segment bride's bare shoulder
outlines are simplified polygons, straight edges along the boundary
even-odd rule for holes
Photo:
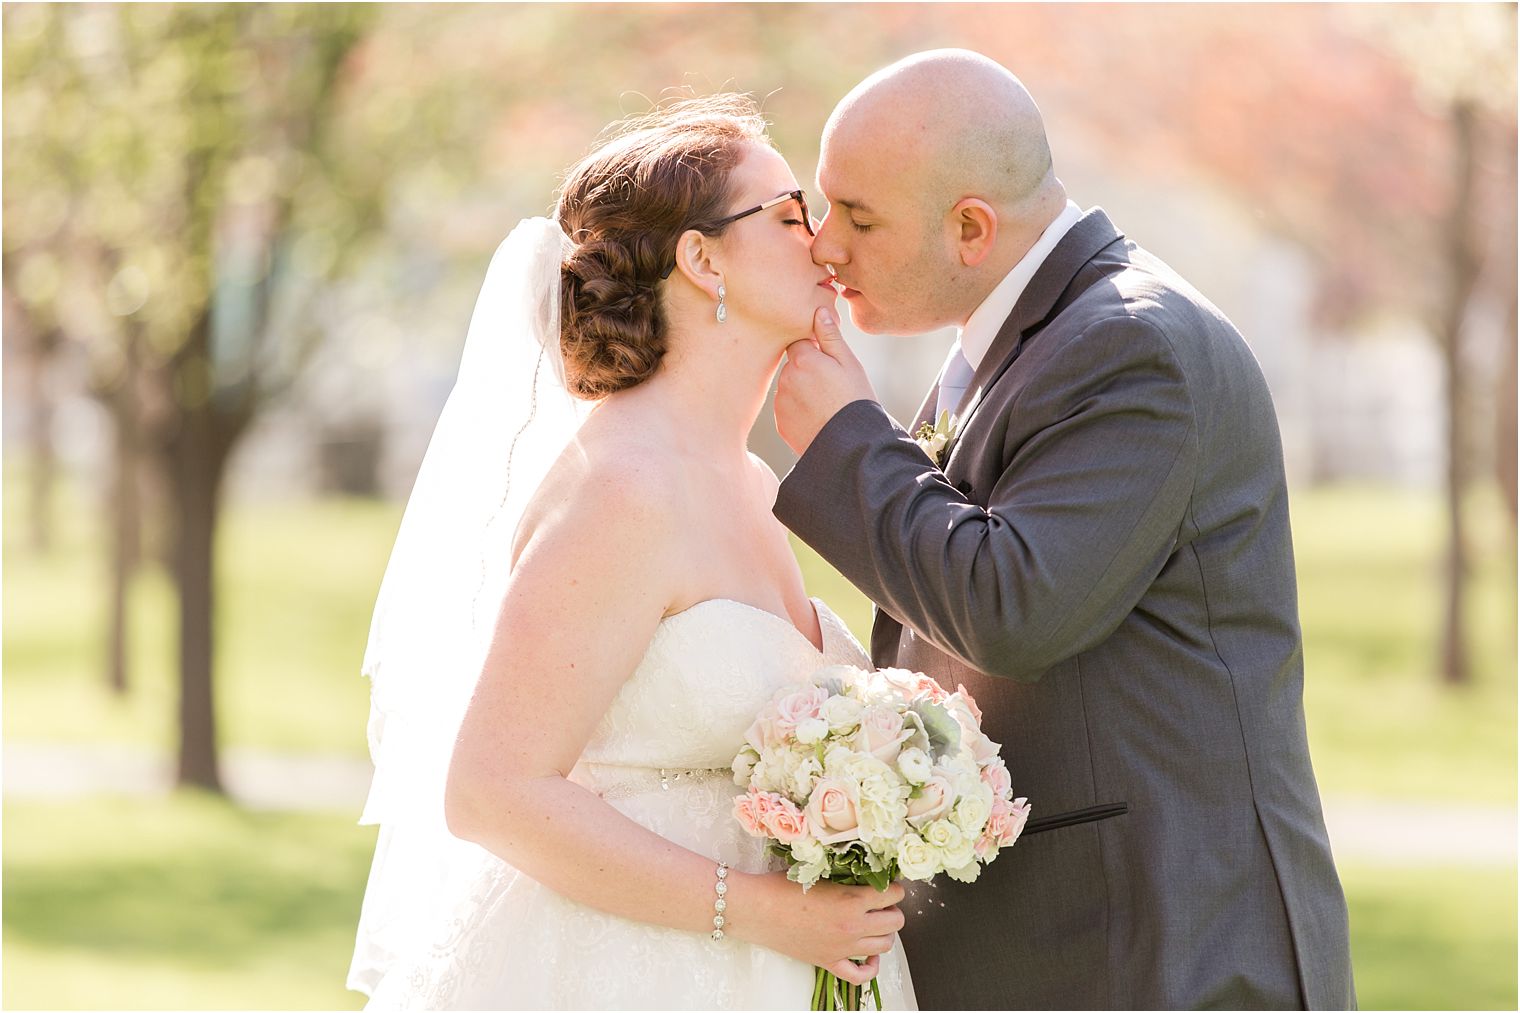
[[[654,542],[678,532],[677,516],[682,503],[679,487],[682,476],[671,455],[636,434],[611,432],[604,428],[587,426],[557,459],[527,506],[513,542],[514,561],[533,537],[547,535],[565,526],[582,538],[616,540],[632,537]]]

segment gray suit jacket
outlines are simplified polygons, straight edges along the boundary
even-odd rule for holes
[[[971,380],[942,473],[876,402],[857,401],[835,414],[781,485],[775,514],[878,604],[871,648],[875,664],[924,671],[949,687],[963,683],[981,705],[987,734],[1001,744],[1015,787],[1035,808],[1024,837],[969,886],[947,881],[909,891],[903,939],[924,1008],[1353,1008],[1346,905],[1331,854],[1306,739],[1302,699],[1303,660],[1282,453],[1274,410],[1259,365],[1230,321],[1166,266],[1130,242],[1095,208],[1070,230],[1036,273]],[[930,416],[933,390],[913,428]]]

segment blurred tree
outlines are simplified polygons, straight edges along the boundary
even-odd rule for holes
[[[1471,681],[1464,604],[1469,572],[1463,506],[1464,494],[1470,484],[1466,344],[1474,297],[1485,281],[1501,293],[1508,329],[1505,360],[1513,361],[1515,302],[1514,229],[1493,227],[1513,218],[1514,200],[1508,201],[1509,214],[1493,215],[1492,199],[1482,191],[1479,176],[1486,161],[1509,166],[1508,188],[1513,196],[1516,94],[1516,7],[1510,4],[1455,4],[1396,10],[1361,11],[1372,37],[1393,52],[1411,73],[1421,98],[1443,116],[1450,128],[1449,196],[1440,243],[1444,262],[1434,327],[1445,361],[1447,441],[1446,505],[1449,518],[1441,670],[1447,683],[1460,684]],[[1514,413],[1501,422],[1501,434],[1513,429]],[[1501,469],[1501,486],[1512,488],[1514,480]],[[1513,439],[1500,439],[1500,446],[1513,446]]]
[[[111,545],[105,669],[109,686],[119,695],[127,690],[126,591],[140,554],[139,472],[141,463],[136,398],[139,336],[134,332],[121,333],[109,313],[91,312],[93,302],[77,298],[83,283],[110,254],[109,245],[129,238],[112,230],[121,223],[108,219],[87,230],[75,227],[90,196],[82,186],[87,170],[80,156],[82,123],[71,115],[84,86],[77,61],[52,58],[66,46],[62,21],[40,8],[6,10],[4,209],[6,219],[3,269],[8,333],[20,335],[29,369],[26,389],[32,445],[28,470],[33,531],[45,531],[55,467],[50,436],[56,368],[73,353],[83,352],[91,361],[85,388],[110,413],[116,438],[111,477],[102,486],[102,504]],[[60,97],[63,117],[50,117],[52,97]],[[113,354],[89,356],[91,347]]]
[[[59,281],[42,303],[74,318],[68,329],[85,347],[97,388],[110,391],[118,433],[118,474],[127,474],[139,438],[168,489],[170,560],[179,602],[179,782],[220,791],[213,690],[214,546],[221,485],[229,455],[259,411],[291,383],[321,332],[316,322],[271,324],[283,296],[307,301],[377,220],[375,187],[346,191],[348,184],[378,179],[376,167],[354,168],[331,150],[340,117],[338,74],[374,15],[371,7],[353,5],[172,5],[6,10],[7,253],[23,249],[22,272],[38,257],[51,257]],[[13,211],[56,219],[12,235]],[[122,495],[133,483],[123,477],[114,485]]]
[[[1266,227],[1293,238],[1317,260],[1316,321],[1330,333],[1367,318],[1406,315],[1422,321],[1436,339],[1446,365],[1448,564],[1440,672],[1449,684],[1468,680],[1463,594],[1467,569],[1462,506],[1478,430],[1468,363],[1473,352],[1500,352],[1499,361],[1514,356],[1512,327],[1502,349],[1470,349],[1475,308],[1508,315],[1515,298],[1516,97],[1514,4],[1287,6],[1269,9],[1237,6],[1104,8],[1100,19],[1081,7],[991,5],[966,13],[961,27],[989,40],[988,54],[1002,58],[1042,95],[1081,109],[1089,129],[1133,171],[1148,175],[1205,174],[1252,209]],[[1500,488],[1513,489],[1514,411],[1497,416]],[[1513,404],[1513,379],[1500,377],[1499,402]],[[1140,83],[1117,92],[1102,85],[1117,81]]]

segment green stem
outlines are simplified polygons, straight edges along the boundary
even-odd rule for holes
[[[879,1012],[882,1010],[882,1005],[880,991],[877,979],[873,978],[871,981],[871,988],[876,1010]]]
[[[826,972],[821,968],[815,968],[815,981],[812,999],[810,1006],[810,1011],[818,1011],[822,1009],[820,1003],[823,984],[823,978]]]

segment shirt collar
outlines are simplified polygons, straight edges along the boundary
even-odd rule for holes
[[[1045,230],[1029,250],[970,316],[958,336],[960,350],[974,370],[979,367],[997,334],[1032,278],[1049,254],[1082,215],[1081,209],[1075,202],[1068,200],[1063,210]]]

